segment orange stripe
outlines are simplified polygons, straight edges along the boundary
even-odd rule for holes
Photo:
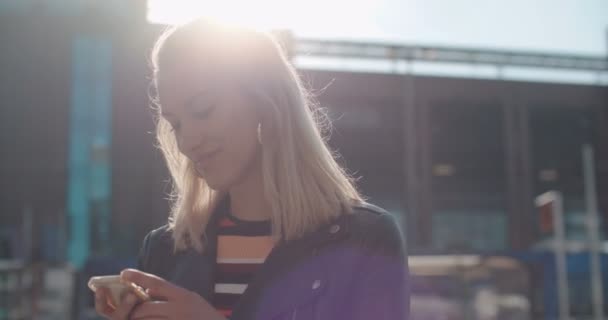
[[[260,236],[256,237],[244,236],[232,236],[222,235],[218,237],[218,246],[217,259],[265,259],[273,248],[274,244],[272,237],[268,236]]]
[[[230,317],[232,313],[232,310],[218,309],[216,310],[221,314],[226,317]]]
[[[229,227],[236,226],[236,224],[231,220],[227,218],[222,218],[219,224],[220,227]]]

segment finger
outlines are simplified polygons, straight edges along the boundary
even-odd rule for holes
[[[95,309],[97,313],[101,315],[106,317],[110,316],[113,310],[107,305],[105,296],[99,293],[95,293]]]
[[[129,314],[137,302],[137,298],[133,293],[129,293],[124,296],[124,297],[116,309],[116,310],[114,314],[114,319],[127,319]]]
[[[113,309],[107,302],[108,297],[107,290],[103,290],[106,288],[98,288],[95,293],[95,309],[97,313],[103,316],[110,317],[114,311],[114,307]]]
[[[121,272],[121,277],[123,280],[132,282],[146,289],[151,297],[169,300],[179,296],[180,288],[157,276],[134,269],[126,269]]]
[[[132,313],[129,320],[134,320],[153,319],[160,318],[165,319],[169,318],[172,313],[170,307],[171,309],[172,304],[168,302],[162,301],[152,301],[139,304]]]

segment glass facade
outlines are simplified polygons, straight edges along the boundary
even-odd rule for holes
[[[431,168],[432,216],[432,247],[443,250],[476,250],[493,251],[507,248],[507,213],[505,148],[503,134],[503,115],[500,105],[454,101],[431,105],[430,119],[431,143],[430,149],[432,164]]]
[[[345,165],[353,176],[359,179],[357,184],[369,201],[395,214],[402,224],[405,224],[405,210],[403,205],[404,185],[403,164],[405,160],[403,154],[402,112],[398,106],[370,102],[369,104],[344,106],[334,105],[329,106],[330,117],[333,121],[333,128],[329,145],[341,155],[339,161]]]
[[[73,44],[72,87],[69,140],[67,211],[69,222],[68,258],[76,267],[81,267],[92,253],[101,253],[109,249],[110,229],[110,169],[111,115],[112,105],[111,82],[111,45],[108,40],[86,37],[77,37]]]
[[[530,136],[530,161],[532,168],[532,183],[534,194],[538,195],[550,190],[556,190],[562,192],[564,199],[564,205],[566,232],[568,238],[574,240],[587,240],[585,221],[586,215],[583,174],[582,149],[584,144],[593,142],[593,122],[592,115],[589,109],[570,106],[544,106],[533,105],[528,110]]]

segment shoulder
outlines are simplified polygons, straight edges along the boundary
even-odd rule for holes
[[[356,233],[368,233],[380,236],[380,235],[397,236],[401,237],[401,232],[396,219],[394,215],[383,209],[375,205],[368,203],[363,203],[352,208],[352,214],[347,219],[351,230]]]
[[[351,239],[366,247],[375,251],[380,251],[388,254],[401,256],[405,254],[405,248],[404,237],[395,217],[387,211],[379,207],[369,203],[363,203],[352,208],[352,213],[344,217],[346,226],[351,235]]]
[[[149,272],[157,263],[155,257],[171,255],[173,248],[172,231],[169,225],[164,225],[149,232],[144,238],[140,250],[138,260],[138,268],[144,271]]]
[[[172,229],[167,224],[160,227],[149,232],[144,238],[143,245],[144,247],[153,245],[156,246],[163,245],[167,245],[172,246]]]

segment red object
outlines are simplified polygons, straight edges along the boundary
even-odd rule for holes
[[[539,207],[540,213],[540,224],[541,232],[544,233],[552,233],[554,229],[554,214],[553,205],[552,203],[548,203]]]

